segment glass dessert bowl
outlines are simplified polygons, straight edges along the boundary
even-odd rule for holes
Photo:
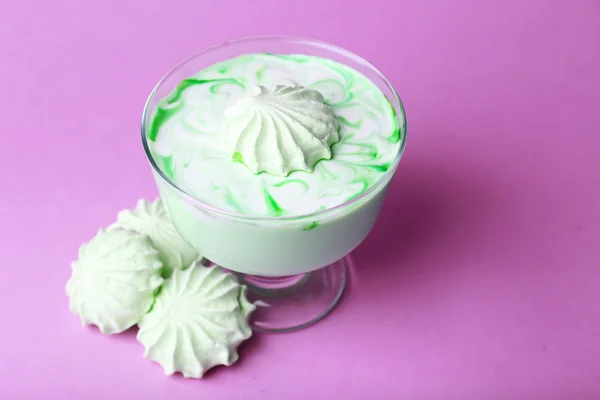
[[[177,230],[185,240],[211,262],[230,270],[248,287],[250,299],[258,306],[253,318],[253,330],[265,332],[286,332],[309,326],[326,316],[339,301],[346,285],[348,256],[366,237],[374,225],[405,147],[406,124],[403,106],[396,92],[383,75],[367,62],[350,52],[323,42],[300,38],[273,36],[241,39],[227,42],[193,55],[169,72],[154,88],[145,106],[142,122],[142,142],[163,202]],[[330,151],[325,139],[317,141],[312,137],[304,142],[322,145],[325,156],[301,171],[285,166],[299,159],[308,160],[311,149],[304,151],[302,139],[284,149],[283,126],[290,137],[313,132],[317,135],[335,133]],[[236,119],[247,110],[249,122],[261,118],[240,128],[237,119],[215,128],[205,120],[219,121],[232,113]],[[238,101],[238,109],[228,113],[202,98],[213,96],[229,108]],[[221,156],[220,137],[222,132],[237,139],[221,147],[232,152]],[[355,92],[347,91],[329,75],[339,73],[341,83],[353,81]],[[306,90],[293,79],[296,72],[311,83]],[[352,121],[345,113],[352,108],[366,118]],[[279,198],[268,190],[296,187]],[[277,162],[263,162],[258,155],[277,154]],[[173,116],[190,104],[194,106],[176,122]],[[262,142],[247,142],[253,128]],[[381,116],[367,108],[373,104],[383,107]],[[206,92],[189,92],[193,85],[206,86]],[[227,74],[235,70],[245,76],[234,80]],[[331,113],[341,123],[324,124]],[[180,134],[187,139],[169,142],[169,137]],[[384,138],[371,135],[377,128],[388,136]],[[256,85],[270,80],[274,90]],[[284,95],[282,103],[274,96],[278,89]],[[259,168],[263,164],[277,171],[271,173]],[[288,213],[281,204],[289,204],[294,211]],[[237,89],[250,99],[241,101]],[[268,139],[270,134],[277,138],[270,146]],[[185,168],[194,163],[192,176]],[[326,162],[339,159],[339,165]],[[191,126],[185,133],[180,126]],[[294,151],[305,157],[294,157]],[[195,140],[206,141],[197,146]],[[322,189],[313,189],[317,182]],[[249,173],[251,165],[257,170]]]

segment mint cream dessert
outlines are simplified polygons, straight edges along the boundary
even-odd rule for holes
[[[146,126],[147,145],[158,170],[155,175],[163,201],[174,224],[185,240],[212,261],[235,271],[263,276],[282,276],[307,272],[327,265],[346,255],[366,237],[379,213],[387,187],[397,165],[403,142],[403,134],[393,107],[378,86],[359,72],[333,60],[303,55],[247,54],[214,64],[181,81],[172,92],[158,102]]]

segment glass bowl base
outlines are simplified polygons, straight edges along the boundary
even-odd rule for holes
[[[257,306],[252,316],[251,323],[252,329],[257,332],[270,333],[281,333],[299,330],[315,324],[331,312],[339,302],[346,286],[347,278],[347,256],[325,267],[308,273],[282,277],[267,277],[235,273],[241,283],[247,286],[249,300]]]

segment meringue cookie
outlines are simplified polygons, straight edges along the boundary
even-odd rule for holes
[[[254,173],[266,172],[273,175],[286,176],[293,171],[298,170],[311,172],[316,162],[322,159],[331,159],[331,145],[339,141],[338,129],[339,125],[332,107],[324,103],[324,98],[318,91],[300,86],[287,86],[279,85],[270,90],[262,86],[255,87],[250,97],[241,99],[235,104],[226,109],[224,114],[227,121],[225,132],[225,138],[233,152],[234,160],[241,161]]]
[[[234,276],[227,273],[220,267],[204,267],[197,260],[187,270],[174,270],[170,279],[165,282],[151,311],[140,320],[137,338],[145,348],[144,356],[160,364],[167,376],[180,371],[186,378],[201,378],[208,369],[218,365],[230,365],[238,359],[237,347],[243,341],[249,338],[252,332],[248,322],[249,315],[256,307],[246,299],[245,293],[246,287],[239,284]]]
[[[81,246],[79,250],[79,260],[72,262],[72,275],[66,286],[66,292],[70,299],[70,308],[72,312],[79,315],[83,325],[96,325],[102,333],[111,334],[122,332],[135,325],[150,308],[154,300],[154,294],[163,282],[160,272],[162,265],[158,251],[153,247],[149,238],[134,231],[116,227],[110,230],[101,230],[90,242]]]
[[[151,203],[143,199],[139,199],[136,208],[132,210],[124,210],[118,213],[116,225],[137,231],[142,234],[149,236],[154,246],[159,252],[161,260],[164,266],[163,271],[163,277],[169,277],[173,269],[183,269],[190,265],[193,261],[199,257],[198,252],[193,248],[181,237],[172,223],[161,200],[157,199]]]

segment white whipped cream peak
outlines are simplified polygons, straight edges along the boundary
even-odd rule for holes
[[[273,175],[286,176],[293,171],[298,170],[311,172],[314,166],[319,160],[332,158],[331,145],[339,141],[338,129],[339,125],[332,107],[324,103],[324,98],[318,91],[300,86],[287,86],[277,85],[272,90],[262,86],[255,87],[249,97],[241,99],[225,110],[226,125],[225,130],[225,141],[229,144],[233,160],[242,162],[254,173],[266,172]]]

